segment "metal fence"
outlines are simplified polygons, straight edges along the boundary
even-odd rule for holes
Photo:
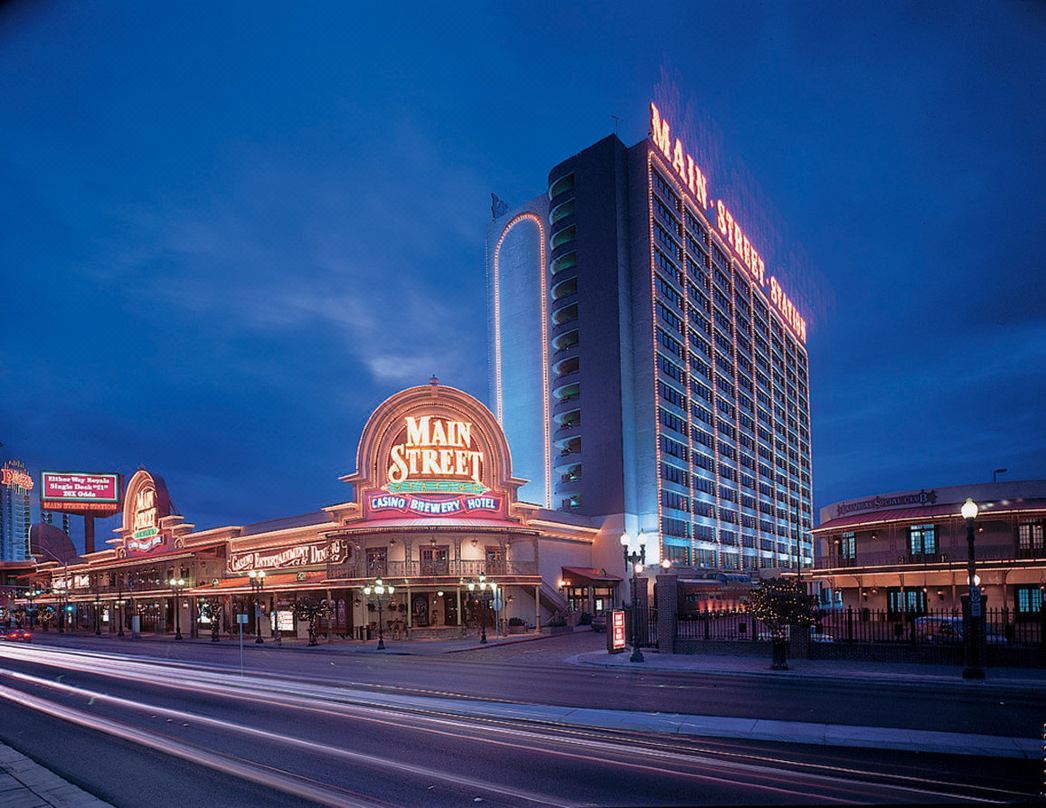
[[[634,637],[633,622],[637,612],[639,623],[639,641],[640,647],[658,647],[658,633],[657,608],[640,606],[634,608],[625,606],[626,642],[631,645]]]
[[[757,642],[772,640],[767,626],[745,611],[731,611],[723,612],[711,611],[691,615],[681,616],[677,624],[676,638],[683,639],[718,641]]]
[[[818,618],[812,631],[812,640],[816,642],[872,643],[878,644],[903,643],[914,645],[961,645],[965,631],[961,609],[898,612],[849,607],[844,610],[834,610],[823,614]],[[1017,647],[1042,645],[1046,640],[1046,611],[1034,614],[1016,614],[1008,608],[985,610],[985,632],[987,644]]]
[[[850,608],[819,613],[811,632],[811,641],[818,643],[841,643],[935,645],[961,644],[964,636],[964,625],[961,611],[957,609],[899,612]],[[691,640],[750,642],[768,641],[772,639],[766,624],[744,611],[711,611],[680,617],[677,624],[676,638]],[[1021,647],[1046,646],[1046,610],[1033,614],[1017,614],[1006,608],[985,610],[986,641],[990,645]]]

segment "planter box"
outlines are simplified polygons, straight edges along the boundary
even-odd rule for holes
[[[525,625],[508,625],[507,629],[509,635],[516,635],[528,633],[529,627]]]

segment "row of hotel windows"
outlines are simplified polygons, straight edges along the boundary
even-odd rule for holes
[[[919,615],[928,613],[927,593],[925,589],[919,588],[910,589],[890,588],[887,591],[887,607],[888,613],[898,616],[903,615]],[[1014,607],[1018,618],[1023,615],[1039,615],[1043,607],[1043,592],[1040,586],[1032,584],[1014,586]]]
[[[804,371],[801,381],[792,369],[786,369],[777,355],[772,358],[773,370],[765,344],[756,336],[757,349],[754,353],[747,338],[740,333],[735,336],[728,316],[715,308],[714,317],[716,326],[714,330],[711,321],[693,306],[682,299],[682,294],[655,271],[656,307],[659,321],[670,331],[686,338],[691,347],[690,358],[700,365],[707,366],[698,355],[713,359],[713,344],[720,353],[717,359],[718,363],[741,371],[739,381],[745,381],[744,388],[753,393],[752,378],[768,391],[772,389],[779,403],[783,403],[787,394],[791,400],[805,400],[807,393]],[[676,355],[685,360],[682,345],[674,346],[661,341]],[[691,298],[701,293],[693,283],[687,282]],[[668,265],[669,270],[678,277],[682,274],[677,269]],[[733,356],[736,356],[737,368],[733,367]],[[707,298],[702,299],[707,309]],[[789,351],[789,362],[794,361]]]
[[[754,395],[759,405],[758,409],[749,394],[737,391],[729,376],[713,372],[711,365],[694,356],[692,351],[688,358],[684,347],[671,336],[659,328],[657,332],[658,345],[677,357],[683,365],[679,364],[661,351],[657,352],[657,367],[667,377],[685,389],[689,388],[695,396],[711,403],[713,395],[712,386],[722,395],[716,396],[717,408],[724,416],[731,418],[737,416],[742,426],[754,432],[758,429],[760,436],[769,441],[770,428],[782,439],[798,440],[805,447],[809,440],[804,401],[787,399],[780,389],[775,389],[772,402],[770,394],[760,389],[753,390],[752,382],[741,373],[736,374],[738,385]],[[685,393],[677,390],[673,399],[670,385],[668,390],[662,392],[662,397],[685,410],[681,402]],[[728,360],[720,356],[718,360],[719,366],[728,365]],[[771,411],[780,422],[775,426],[771,418]],[[731,400],[737,400],[737,409]],[[701,376],[708,384],[698,380]]]
[[[721,458],[737,463],[742,467],[737,470],[722,460],[718,463],[718,474],[734,483],[738,482],[753,490],[757,489],[756,475],[759,477],[758,490],[766,496],[772,496],[774,482],[778,487],[778,496],[786,491],[806,499],[810,499],[809,476],[805,471],[800,475],[796,466],[786,463],[780,452],[773,461],[761,454],[758,461],[745,446],[739,453],[733,446],[720,440],[713,441],[712,436],[696,427],[691,427],[691,439],[695,445],[692,453],[687,446],[663,434],[660,439],[660,451],[665,455],[677,458],[685,463],[689,459],[695,467],[704,469],[714,474],[717,470],[716,458],[711,454],[718,445]],[[688,486],[686,470],[671,466],[661,471],[661,477],[684,486]],[[685,425],[679,418],[663,411],[662,424],[685,438]],[[707,449],[698,449],[699,444]]]
[[[909,525],[908,532],[908,554],[914,557],[935,555],[940,551],[935,524]],[[1040,522],[1029,522],[1018,525],[1018,549],[1024,553],[1043,552],[1046,548],[1044,541],[1044,524]],[[851,531],[840,534],[838,556],[843,559],[854,560],[857,556],[856,532]]]
[[[686,470],[662,461],[660,471],[660,479],[679,486],[709,493],[713,486],[713,482],[698,474],[692,474]],[[790,502],[797,503],[801,497],[805,505],[809,503],[809,489],[800,489],[792,483],[786,485],[779,480],[776,490],[766,483],[760,482],[758,489],[762,501],[768,506],[767,500],[776,500],[779,504],[779,509]],[[736,471],[720,463],[718,475],[721,479],[744,486],[756,492],[755,478],[747,474],[738,475]],[[716,467],[715,459],[702,454],[694,454],[694,466],[715,473]],[[724,486],[720,486],[720,496],[736,502],[736,493]],[[742,506],[751,507],[742,492]],[[681,510],[690,510],[685,501],[681,500]],[[768,507],[760,506],[760,510],[769,514]],[[694,509],[696,513],[697,505],[695,500]]]
[[[721,288],[716,299],[727,313],[731,313],[730,301],[731,287],[729,274],[731,261],[711,238],[705,226],[698,221],[688,208],[685,209],[685,229],[678,217],[680,198],[669,189],[661,176],[655,171],[653,175],[653,186],[656,193],[671,203],[673,210],[655,196],[654,202],[656,242],[663,258],[658,260],[659,265],[678,272],[677,263],[682,263],[684,256],[680,233],[685,232],[686,253],[695,275],[702,281],[715,281]],[[734,287],[738,294],[737,303],[744,315],[750,315],[753,309],[762,319],[755,324],[760,332],[768,339],[779,354],[784,355],[783,344],[785,338],[798,346],[797,341],[770,315],[769,306],[757,295],[751,297],[752,307],[747,303],[751,292],[749,284],[740,274],[735,274]],[[796,363],[788,362],[794,367],[797,363],[802,382],[806,382],[805,357],[800,353]],[[662,227],[657,220],[665,223],[669,229]]]
[[[669,312],[679,319],[685,314],[693,328],[709,337],[713,335],[711,324],[713,319],[724,338],[716,341],[726,348],[735,340],[748,356],[754,354],[755,365],[766,374],[773,373],[791,386],[797,387],[805,396],[807,379],[805,364],[799,364],[802,354],[798,342],[790,341],[789,346],[794,352],[769,335],[767,321],[758,313],[750,322],[748,301],[738,296],[734,302],[697,266],[689,264],[690,270],[688,278],[675,262],[655,247],[655,287],[660,299],[676,308],[679,313]],[[753,364],[745,355],[741,355],[746,370],[750,370]],[[754,338],[757,351],[753,352],[750,335]],[[731,317],[740,325],[736,330]],[[683,289],[687,292],[688,301],[684,298]],[[668,316],[668,322],[677,322]],[[707,293],[710,287],[711,299]]]
[[[717,567],[724,569],[741,569],[743,560],[748,567],[778,568],[779,564],[773,556],[762,555],[742,554],[735,550],[719,549],[717,561],[717,550],[712,549],[665,543],[662,548],[662,557],[668,559],[676,566]],[[789,555],[789,546],[779,542],[777,552],[783,555]],[[811,557],[804,549],[804,564],[809,565]],[[765,550],[773,551],[772,546]]]

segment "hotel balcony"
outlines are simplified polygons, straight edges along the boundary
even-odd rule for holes
[[[963,567],[968,563],[965,545],[945,552],[930,554],[913,554],[902,552],[883,551],[872,553],[858,553],[855,558],[846,558],[835,554],[817,559],[815,570],[827,570],[863,568],[889,568],[901,566],[906,568],[936,566]],[[977,547],[976,552],[976,560],[979,566],[982,562],[1012,561],[1037,559],[1046,563],[1046,550],[1025,548],[1019,549],[1012,547]]]
[[[328,579],[356,579],[365,580],[380,576],[394,583],[399,579],[426,579],[433,578],[470,579],[483,574],[489,577],[510,576],[533,576],[538,574],[536,561],[492,561],[476,559],[390,561],[367,564],[366,559],[361,557],[338,564],[328,564]]]

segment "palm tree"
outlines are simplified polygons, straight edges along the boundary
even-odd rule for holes
[[[294,606],[294,611],[297,617],[308,622],[308,646],[318,646],[316,627],[318,620],[322,617],[328,617],[332,611],[330,602],[326,599],[302,598],[295,601]]]

